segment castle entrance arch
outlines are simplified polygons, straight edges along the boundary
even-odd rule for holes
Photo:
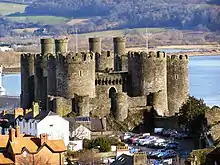
[[[115,116],[116,110],[116,94],[117,92],[115,88],[113,87],[112,86],[109,90],[109,97],[111,100],[111,106],[110,111],[113,115],[114,116]]]

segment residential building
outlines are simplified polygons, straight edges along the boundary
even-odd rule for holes
[[[73,118],[74,117],[69,117],[63,118],[69,121],[70,135],[70,139],[74,138],[83,139],[91,139],[94,132],[101,132],[105,131],[105,124],[103,124],[103,120],[90,117],[86,117],[80,116]]]
[[[17,126],[20,126],[21,133],[23,133],[39,137],[40,135],[44,133],[48,134],[48,138],[51,140],[56,140],[63,139],[65,143],[66,147],[69,143],[69,121],[66,120],[55,113],[50,111],[41,111],[40,112],[38,103],[33,103],[33,110],[32,110],[24,115],[20,115],[16,118],[16,122],[15,120]]]
[[[32,165],[43,164],[64,165],[64,154],[66,150],[66,147],[63,140],[49,140],[47,134],[41,134],[40,137],[30,136],[24,134],[20,134],[20,128],[16,126],[16,129],[10,129],[9,135],[0,135],[0,146],[4,148],[1,152],[0,155],[0,165],[15,165],[34,164]]]
[[[83,140],[81,139],[75,139],[73,140],[72,140],[69,142],[68,149],[72,151],[79,151],[83,149]]]

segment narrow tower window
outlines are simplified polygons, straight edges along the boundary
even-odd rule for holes
[[[175,80],[179,79],[178,78],[178,75],[176,73],[175,75]]]
[[[80,69],[79,73],[79,77],[82,77],[82,71]]]

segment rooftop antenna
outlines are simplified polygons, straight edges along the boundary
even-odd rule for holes
[[[77,54],[78,50],[78,34],[77,33],[78,29],[76,27],[75,30],[75,35],[76,43],[75,48],[77,50],[75,50]]]
[[[149,43],[148,38],[148,31],[146,27],[145,31],[146,43],[146,51],[148,54],[149,50],[148,47],[149,49],[148,41]]]

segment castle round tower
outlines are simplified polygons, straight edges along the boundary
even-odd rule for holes
[[[121,56],[124,55],[125,55],[126,51],[126,41],[125,37],[115,37],[114,39],[113,37],[114,52],[115,66],[115,70],[117,71],[121,71],[122,69],[122,61]]]
[[[76,94],[80,96],[84,96],[89,95],[90,99],[95,97],[95,60],[94,53],[70,53],[66,56],[65,56],[61,54],[57,56],[58,63],[57,72],[56,70],[57,76],[57,93],[64,97],[68,99],[70,99],[74,98],[75,93]]]
[[[97,37],[95,38],[89,38],[89,51],[96,53],[102,54],[101,53],[101,38]]]
[[[54,54],[54,39],[52,38],[44,38],[46,39],[42,39],[40,40],[41,46],[41,53],[44,54],[48,54],[49,53]]]
[[[150,94],[151,93],[157,93],[157,104],[155,104],[154,108],[155,108],[158,114],[164,116],[164,115],[168,115],[168,111],[167,94],[167,64],[166,56],[164,52],[149,52],[149,54],[142,51],[141,56],[141,62],[142,60],[141,70],[142,82],[143,94],[146,96]]]
[[[114,69],[114,55],[109,51],[102,51],[101,54],[97,53],[95,54],[96,66],[96,71],[102,71],[108,69]]]
[[[56,39],[55,42],[55,53],[66,53],[68,50],[68,39],[66,38],[64,39]]]
[[[115,116],[116,120],[123,121],[127,118],[128,114],[128,102],[127,93],[119,92],[117,93],[116,94],[116,109]]]
[[[188,80],[188,56],[186,55],[171,55],[173,56],[168,56],[167,61],[167,81],[168,87],[167,85],[168,93],[168,103],[169,115],[174,115],[179,112],[179,110],[184,102],[187,100],[189,92],[188,89],[189,89]]]
[[[129,86],[129,91],[128,91],[130,95],[134,97],[137,96],[143,96],[142,78],[141,65],[141,54],[137,52],[128,52],[128,70],[129,82],[130,88]]]
[[[20,60],[21,64],[21,97],[20,95],[21,103],[21,107],[25,109],[27,109],[31,107],[34,100],[34,55],[32,54],[21,54]]]

